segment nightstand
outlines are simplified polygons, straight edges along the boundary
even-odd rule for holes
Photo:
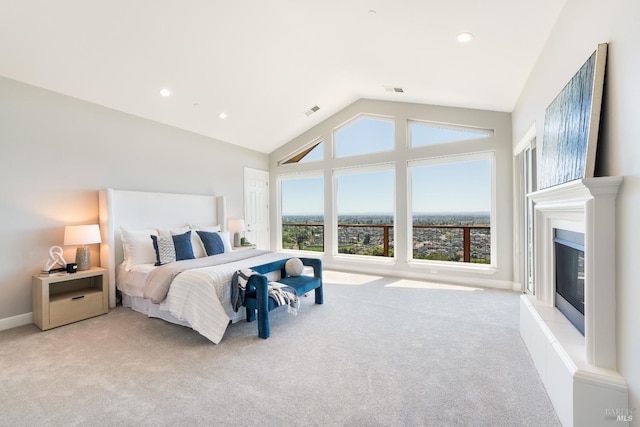
[[[254,244],[250,244],[252,245],[235,246],[234,245],[233,250],[242,250],[255,249],[258,247]]]
[[[45,330],[108,313],[108,293],[107,270],[99,267],[90,267],[92,269],[71,274],[63,273],[58,275],[44,276],[34,275],[32,279],[32,297],[33,321],[40,329]]]

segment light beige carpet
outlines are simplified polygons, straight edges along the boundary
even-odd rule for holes
[[[31,325],[0,332],[0,426],[71,426],[209,425],[426,426],[553,426],[560,425],[519,334],[518,293],[504,292],[330,272],[325,273],[325,305],[314,305],[312,295],[304,299],[298,316],[289,315],[284,308],[272,312],[271,339],[258,339],[256,323],[242,322],[229,327],[220,345],[214,345],[192,330],[147,317],[120,306],[108,314],[45,332]]]

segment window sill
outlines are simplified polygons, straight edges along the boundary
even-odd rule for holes
[[[310,251],[287,249],[281,249],[277,251],[280,253],[292,254],[290,255],[298,257],[321,258],[324,257],[325,253],[324,252],[314,251]]]
[[[457,263],[430,261],[417,261],[413,260],[406,263],[411,268],[430,270],[430,273],[436,274],[439,271],[464,272],[469,273],[493,275],[497,273],[498,269],[494,265],[463,263]]]
[[[392,266],[397,264],[397,260],[395,258],[375,256],[357,255],[353,255],[339,254],[333,256],[333,260],[341,262],[369,263],[379,265]]]

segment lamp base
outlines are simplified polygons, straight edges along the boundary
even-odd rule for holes
[[[76,258],[77,270],[80,271],[89,270],[91,266],[90,261],[90,252],[88,246],[78,247],[76,253]]]

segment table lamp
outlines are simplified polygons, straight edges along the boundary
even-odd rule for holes
[[[228,227],[229,231],[233,233],[234,240],[233,241],[233,247],[237,247],[241,246],[240,237],[240,233],[245,231],[245,223],[243,219],[233,219],[228,221]]]
[[[89,249],[86,245],[98,243],[101,243],[100,229],[98,224],[89,225],[65,226],[64,245],[79,245],[76,252],[76,257],[77,271],[89,270],[91,266],[90,259],[90,253]]]

